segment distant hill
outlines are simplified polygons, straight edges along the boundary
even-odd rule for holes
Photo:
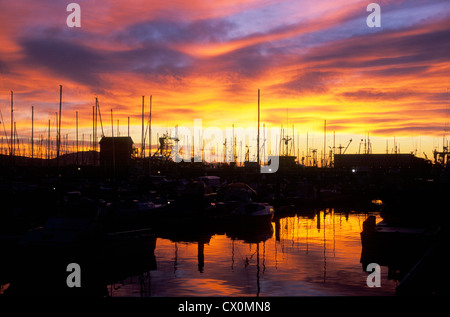
[[[59,166],[80,165],[94,165],[94,159],[96,159],[98,165],[100,153],[96,151],[80,151],[82,152],[74,153],[64,154],[59,157]],[[20,156],[13,156],[14,166],[57,166],[57,158],[48,159],[35,158]],[[4,166],[6,165],[10,165],[11,161],[11,157],[8,155],[0,154],[0,165]]]

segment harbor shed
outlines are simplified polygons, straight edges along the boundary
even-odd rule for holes
[[[133,141],[131,137],[102,137],[99,143],[100,145],[100,166],[107,170],[116,169],[117,171],[129,169],[132,166],[134,153],[133,148]]]

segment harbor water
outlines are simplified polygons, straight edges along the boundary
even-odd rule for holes
[[[368,287],[367,278],[369,274],[360,262],[362,248],[360,235],[364,221],[370,215],[375,215],[380,220],[378,213],[354,212],[343,212],[330,208],[305,213],[300,212],[273,219],[271,227],[249,235],[240,235],[217,234],[201,236],[179,236],[175,239],[157,237],[155,250],[156,268],[128,276],[121,280],[107,285],[107,296],[117,297],[162,296],[168,297],[179,296],[318,296],[350,296],[395,295],[395,287],[399,282],[389,276],[388,267],[381,266],[381,279],[380,287]]]

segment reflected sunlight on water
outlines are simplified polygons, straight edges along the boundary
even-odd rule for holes
[[[278,296],[394,295],[396,282],[388,279],[387,268],[382,267],[381,288],[369,288],[366,284],[367,273],[360,262],[361,252],[361,243],[360,234],[363,222],[370,214],[336,212],[330,208],[319,212],[307,215],[298,214],[272,220],[272,227],[254,235],[251,242],[247,242],[249,238],[233,239],[225,234],[217,234],[190,241],[188,236],[182,241],[175,242],[168,239],[158,238],[155,251],[157,269],[149,272],[147,277],[135,276],[107,287],[111,296]]]

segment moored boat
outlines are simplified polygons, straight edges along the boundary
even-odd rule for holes
[[[274,215],[274,208],[270,204],[262,202],[256,202],[252,200],[257,194],[250,186],[244,183],[230,183],[225,189],[223,196],[223,201],[216,204],[219,210],[222,210],[225,215],[229,216],[230,224],[232,228],[238,228],[248,230],[258,227],[270,224],[271,221]]]

